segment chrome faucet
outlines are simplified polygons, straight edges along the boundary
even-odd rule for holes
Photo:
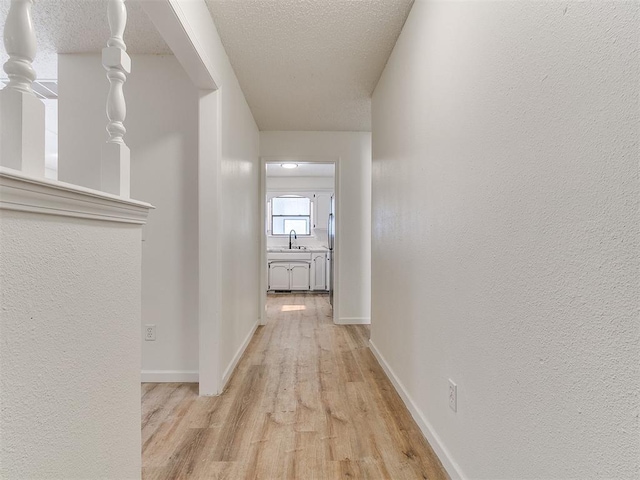
[[[297,234],[295,230],[293,228],[289,233],[289,249],[292,249],[292,241],[291,234],[293,233],[295,239],[297,240]]]

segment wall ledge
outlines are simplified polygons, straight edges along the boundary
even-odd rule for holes
[[[462,471],[461,467],[457,464],[439,436],[427,420],[393,370],[381,353],[375,345],[372,340],[369,340],[370,349],[396,390],[426,439],[433,449],[440,461],[452,480],[466,480],[468,477]]]
[[[140,225],[145,224],[150,209],[155,208],[147,203],[123,198],[92,189],[57,181],[29,176],[19,171],[0,166],[0,210],[10,210],[58,216],[81,218],[120,223],[136,224]]]

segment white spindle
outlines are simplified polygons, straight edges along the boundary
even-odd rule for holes
[[[36,73],[32,66],[32,62],[35,58],[37,47],[36,37],[31,18],[31,8],[34,0],[12,0],[4,31],[4,41],[6,50],[10,58],[4,65],[4,70],[8,75],[10,82],[7,88],[13,88],[20,91],[33,94],[32,84],[36,77]]]
[[[10,59],[3,65],[10,82],[0,93],[0,164],[36,176],[44,176],[45,154],[45,117],[44,104],[35,95],[32,89],[32,84],[36,77],[36,73],[32,65],[37,49],[37,43],[31,15],[33,0],[12,0],[4,29],[4,44]]]
[[[111,31],[111,35],[107,43],[107,47],[117,47],[126,52],[126,46],[123,37],[127,19],[127,10],[123,0],[110,0],[108,6],[108,20]]]
[[[106,110],[108,119],[107,130],[109,136],[102,153],[101,184],[102,190],[125,197],[129,197],[130,191],[130,152],[124,141],[123,137],[126,132],[124,125],[126,114],[126,104],[123,90],[123,86],[130,71],[131,65],[130,58],[126,52],[126,46],[123,39],[127,18],[126,6],[123,0],[109,0],[108,7],[108,18],[111,34],[106,47],[102,52],[102,60],[110,85]]]

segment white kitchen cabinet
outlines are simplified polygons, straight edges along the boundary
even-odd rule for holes
[[[313,253],[312,256],[310,274],[311,279],[310,284],[310,290],[327,290],[326,278],[326,254],[322,253]]]
[[[289,263],[269,263],[269,290],[290,290],[290,280]]]
[[[269,290],[310,290],[310,265],[306,262],[293,263],[271,262],[269,265],[269,271],[268,275],[269,281]]]
[[[294,263],[290,265],[290,290],[310,290],[310,265],[307,263]]]
[[[315,198],[315,214],[316,214],[314,222],[315,223],[314,228],[319,229],[327,230],[328,226],[328,222],[330,210],[331,200],[332,193],[316,193]]]

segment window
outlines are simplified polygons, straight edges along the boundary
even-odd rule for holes
[[[271,231],[272,235],[288,235],[291,230],[295,230],[297,235],[311,235],[311,201],[309,198],[292,195],[283,195],[285,196],[273,197],[271,204]]]

